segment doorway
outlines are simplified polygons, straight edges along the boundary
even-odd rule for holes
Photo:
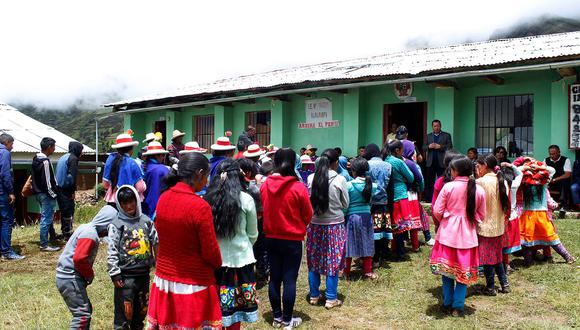
[[[153,129],[153,133],[160,132],[162,133],[162,140],[159,142],[163,145],[161,146],[167,147],[166,140],[167,142],[167,139],[166,134],[167,136],[166,127],[166,121],[164,120],[160,121],[155,121]],[[171,134],[173,132],[171,132],[167,134]]]
[[[388,135],[391,129],[391,125],[395,124],[399,126],[403,125],[407,127],[408,131],[408,139],[414,142],[418,150],[422,153],[422,146],[426,138],[427,133],[426,129],[427,113],[427,102],[416,102],[412,103],[384,104],[383,141],[386,141]]]

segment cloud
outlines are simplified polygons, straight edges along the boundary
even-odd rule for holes
[[[129,98],[222,78],[294,66],[381,54],[411,47],[444,45],[472,40],[485,40],[497,29],[511,26],[514,22],[545,14],[575,17],[580,16],[580,8],[571,1],[502,1],[492,0],[484,2],[460,1],[426,1],[410,0],[398,2],[384,1],[218,1],[109,1],[57,1],[7,1],[0,3],[2,40],[2,54],[0,58],[0,100],[7,102],[18,100],[53,106],[70,104],[81,98],[94,99],[96,104],[110,101],[107,97]]]

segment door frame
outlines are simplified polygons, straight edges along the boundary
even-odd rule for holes
[[[424,102],[397,103],[384,104],[383,111],[383,133],[382,140],[383,146],[386,141],[386,138],[389,133],[390,125],[389,116],[389,112],[390,108],[396,105],[406,104],[421,103],[422,105],[423,137],[423,141],[426,141],[427,135],[427,120],[428,102],[424,101]],[[421,154],[424,151],[420,150]]]

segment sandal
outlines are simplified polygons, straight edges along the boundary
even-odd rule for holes
[[[342,301],[338,299],[334,299],[336,300],[327,300],[325,304],[325,308],[327,309],[331,309],[336,307],[340,307],[342,305]]]
[[[284,325],[283,320],[282,318],[274,318],[272,325],[272,327],[276,328],[280,328]]]
[[[310,297],[309,302],[310,305],[318,305],[320,299],[320,295],[319,297]]]
[[[378,279],[378,274],[377,274],[373,272],[374,273],[370,273],[364,274],[364,275],[363,279],[366,280],[374,280]]]

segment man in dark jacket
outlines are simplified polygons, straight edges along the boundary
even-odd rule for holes
[[[25,258],[12,250],[11,241],[11,237],[14,218],[14,212],[13,205],[15,201],[11,164],[11,152],[15,138],[8,134],[1,134],[0,137],[0,251],[2,259],[9,260],[20,260]]]
[[[40,145],[42,151],[33,158],[32,169],[32,183],[33,191],[40,206],[41,215],[40,222],[40,250],[46,252],[52,252],[57,251],[61,248],[49,245],[49,232],[53,223],[54,210],[56,205],[56,200],[58,195],[56,182],[53,169],[49,157],[54,153],[56,141],[48,136],[42,139]]]
[[[444,158],[445,152],[453,147],[451,135],[441,130],[441,123],[438,119],[432,120],[432,133],[428,133],[426,142],[423,146],[423,150],[426,154],[425,194],[425,198],[427,201],[431,201],[433,192],[433,187],[436,179],[441,175],[445,169],[444,162]]]
[[[241,134],[238,139],[237,146],[238,151],[245,151],[250,145],[254,144],[254,139],[256,131],[256,130],[253,126],[249,125],[244,133]]]
[[[58,201],[59,208],[61,212],[61,229],[64,240],[68,240],[73,231],[72,227],[75,207],[75,202],[76,180],[78,169],[79,158],[82,152],[83,146],[81,143],[72,140],[69,144],[69,152],[60,158],[57,164],[56,175],[56,183],[59,188]]]

